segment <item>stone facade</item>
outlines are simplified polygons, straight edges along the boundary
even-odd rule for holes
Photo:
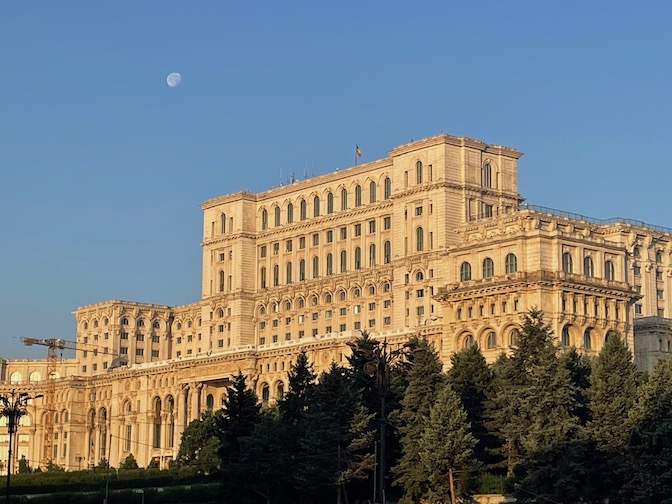
[[[364,330],[398,345],[415,333],[430,337],[446,364],[454,351],[477,342],[490,361],[514,344],[521,316],[534,305],[542,309],[562,346],[575,346],[592,355],[601,349],[608,330],[617,329],[633,349],[638,367],[649,370],[657,358],[670,353],[671,321],[672,234],[669,230],[630,221],[602,221],[524,205],[517,191],[517,150],[466,138],[440,135],[395,147],[386,158],[258,193],[240,192],[213,198],[203,203],[202,298],[190,305],[170,306],[114,300],[76,308],[76,357],[58,361],[54,397],[54,447],[43,453],[46,397],[33,401],[18,433],[18,453],[35,465],[48,459],[69,469],[87,468],[108,457],[113,466],[132,453],[142,467],[155,459],[162,467],[175,457],[183,428],[207,409],[219,408],[232,374],[242,370],[264,404],[278,399],[287,387],[287,373],[298,352],[305,348],[317,371],[326,370],[332,362],[345,364],[349,349],[346,344]],[[0,366],[1,391],[46,392],[47,360],[5,360]],[[7,446],[0,435],[0,460]]]

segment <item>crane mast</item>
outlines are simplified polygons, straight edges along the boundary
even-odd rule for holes
[[[45,467],[51,462],[53,452],[54,432],[55,399],[56,385],[55,380],[57,356],[57,349],[68,349],[77,350],[76,343],[56,338],[43,339],[29,338],[20,338],[25,345],[30,346],[34,344],[48,347],[47,362],[47,384],[45,398],[44,435],[41,465]]]

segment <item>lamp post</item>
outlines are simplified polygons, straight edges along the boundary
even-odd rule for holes
[[[21,417],[27,414],[27,408],[28,402],[32,399],[43,397],[41,393],[33,397],[26,392],[17,393],[14,388],[10,394],[0,395],[0,417],[7,417],[7,422],[9,438],[6,489],[6,502],[9,502],[10,496],[10,480],[12,469],[12,444],[13,436],[17,431],[19,423]]]
[[[390,384],[390,374],[391,364],[399,358],[413,352],[410,346],[406,344],[393,350],[389,349],[387,339],[382,341],[366,338],[372,346],[368,348],[362,348],[355,342],[348,343],[354,353],[363,357],[367,362],[363,370],[371,376],[376,375],[380,404],[380,435],[378,455],[378,474],[379,482],[376,488],[374,480],[374,493],[378,493],[378,496],[374,495],[374,503],[385,504],[385,482],[386,470],[385,466],[386,448],[386,427],[387,423],[386,412],[386,399]]]

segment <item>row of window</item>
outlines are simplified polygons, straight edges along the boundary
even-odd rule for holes
[[[574,272],[572,255],[568,252],[564,252],[562,256],[562,270],[564,273],[573,274]],[[583,260],[583,275],[587,277],[595,277],[595,271],[592,257],[586,256]],[[615,270],[613,261],[609,260],[605,260],[604,265],[604,279],[611,281],[615,280]]]
[[[322,211],[320,196],[313,196],[312,207],[312,217],[319,217]],[[306,199],[301,199],[299,203],[298,216],[301,221],[306,220],[308,213],[308,205]],[[341,210],[347,210],[349,205],[349,196],[347,188],[342,188],[340,192],[340,206]],[[330,214],[334,213],[335,203],[335,198],[333,192],[328,192],[326,198],[326,214]],[[377,184],[373,180],[369,185],[369,203],[377,203]],[[354,207],[362,206],[362,189],[361,185],[357,184],[354,190]],[[290,224],[294,222],[294,206],[290,201],[286,208],[285,224]],[[383,199],[386,200],[391,198],[391,179],[387,176],[384,180]],[[266,230],[269,226],[269,215],[268,210],[264,208],[261,213],[261,229]],[[274,218],[274,226],[281,226],[281,207],[276,205],[273,210]],[[222,214],[222,225],[226,220],[226,216]]]
[[[144,319],[140,318],[135,321],[136,327],[148,327]],[[155,329],[161,329],[161,323],[159,320],[155,320],[151,323],[151,327]],[[130,325],[130,320],[128,317],[124,317],[120,320],[121,325],[127,326]],[[89,321],[82,321],[82,330],[89,330]],[[99,325],[97,318],[91,321],[91,326],[96,329]],[[109,318],[105,317],[102,320],[102,325],[107,326],[109,322]]]
[[[318,295],[314,294],[306,298],[300,296],[293,302],[290,300],[285,300],[281,303],[273,301],[268,304],[268,312],[272,313],[276,313],[281,310],[290,311],[295,307],[298,309],[302,309],[306,307],[309,302],[311,306],[317,306],[320,302]],[[321,304],[329,304],[333,303],[335,298],[339,301],[344,301],[348,299],[348,295],[344,289],[340,289],[334,294],[327,292],[321,295],[321,300]],[[358,286],[351,290],[351,299],[357,299],[361,297],[362,291]],[[267,311],[266,305],[260,304],[257,309],[257,313],[260,317],[266,315]],[[390,282],[384,281],[381,286],[381,290],[385,293],[390,292],[391,288]],[[369,296],[374,296],[376,293],[376,287],[370,284],[366,290]]]
[[[494,276],[494,262],[491,258],[487,257],[482,261],[482,278],[490,278]],[[505,273],[509,274],[517,272],[517,257],[512,252],[505,257]],[[460,281],[468,281],[472,279],[472,269],[471,265],[467,260],[460,265]]]
[[[361,270],[365,265],[362,259],[362,249],[359,247],[355,247],[351,267],[354,270]],[[339,253],[338,273],[348,273],[348,256],[347,251],[343,250]],[[323,274],[329,276],[335,274],[334,261],[334,254],[328,253],[326,257]],[[376,244],[369,245],[368,261],[365,266],[372,267],[376,267],[378,259]],[[290,261],[285,264],[284,279],[284,284],[291,284],[295,279],[293,272],[293,263]],[[316,279],[320,277],[320,257],[314,256],[311,262],[311,278]],[[385,241],[383,245],[382,264],[389,264],[391,261],[391,241]],[[308,279],[305,259],[301,259],[299,262],[297,281],[304,281]],[[281,285],[280,268],[277,264],[272,267],[272,272],[271,285],[274,287]],[[268,288],[267,267],[261,267],[259,276],[260,288],[264,289]]]

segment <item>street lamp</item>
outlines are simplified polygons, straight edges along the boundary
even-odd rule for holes
[[[19,423],[21,417],[27,414],[27,405],[30,400],[43,397],[42,393],[32,397],[26,392],[17,393],[14,388],[10,394],[0,395],[0,417],[7,417],[7,422],[9,438],[6,490],[6,501],[9,502],[10,496],[10,479],[12,468],[12,442],[13,436],[17,431]]]
[[[374,496],[375,502],[385,504],[385,468],[386,446],[386,427],[387,423],[386,412],[386,398],[390,384],[390,372],[391,364],[396,360],[413,352],[412,346],[408,344],[401,346],[389,351],[387,339],[382,340],[367,339],[372,346],[371,348],[362,348],[355,342],[346,343],[351,347],[354,354],[358,354],[368,362],[364,367],[364,371],[370,375],[376,375],[380,402],[380,439],[379,443],[380,449],[378,454],[379,464],[379,479],[378,492],[380,496],[380,501]]]

